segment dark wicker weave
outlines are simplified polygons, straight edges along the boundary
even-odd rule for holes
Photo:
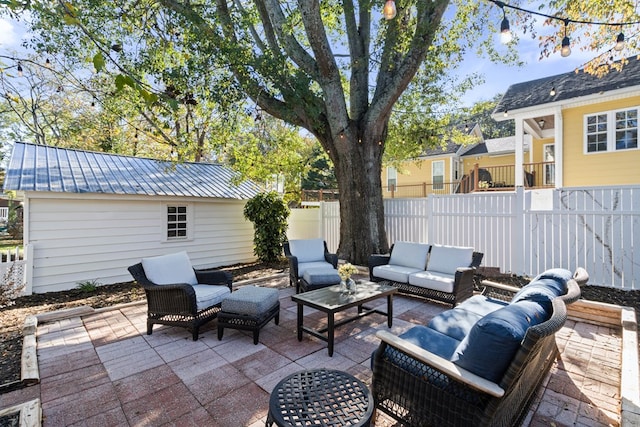
[[[289,242],[284,242],[283,247],[284,253],[288,260],[289,264],[290,286],[296,286],[296,292],[300,294],[300,284],[301,278],[298,273],[298,260],[296,256],[291,253]],[[324,245],[324,257],[326,262],[332,264],[333,268],[337,269],[338,258],[337,254],[333,254],[329,253],[327,245],[325,240]]]
[[[275,319],[275,324],[279,325],[279,315],[280,303],[278,302],[268,310],[268,311],[257,316],[220,311],[218,314],[218,339],[221,340],[223,336],[224,328],[243,330],[248,330],[253,332],[253,342],[257,345],[259,341],[259,330],[268,323],[271,319]]]
[[[195,342],[198,338],[200,326],[215,318],[220,310],[220,303],[199,311],[197,309],[195,292],[192,286],[188,284],[162,285],[156,285],[147,278],[142,264],[138,263],[128,268],[135,281],[142,286],[145,290],[148,307],[147,328],[147,334],[151,335],[154,324],[184,327],[191,331]],[[215,286],[225,285],[232,291],[232,277],[230,273],[213,270],[194,270],[199,284],[209,284]]]
[[[279,426],[323,426],[327,427],[360,426],[369,426],[373,415],[373,401],[369,390],[360,380],[345,372],[335,370],[317,369],[319,370],[300,371],[286,377],[275,386],[271,394],[268,416],[266,422],[266,426],[272,426],[274,422]]]
[[[505,393],[501,396],[481,391],[463,380],[464,376],[435,366],[438,360],[444,361],[443,367],[451,363],[419,348],[417,356],[408,353],[418,347],[404,344],[391,345],[383,341],[374,356],[373,369],[373,393],[377,408],[393,417],[405,426],[516,426],[521,423],[536,392],[558,355],[554,334],[564,325],[567,316],[565,303],[560,297],[553,300],[553,313],[549,320],[529,328],[521,346],[499,384],[487,382],[493,387],[499,386]],[[403,368],[390,361],[388,352],[395,352],[394,358],[405,361]],[[456,368],[460,372],[466,372],[460,368]]]
[[[379,278],[373,275],[373,267],[388,264],[390,259],[390,255],[371,255],[369,258],[369,268],[370,280],[375,282],[384,281],[398,288],[400,293],[407,295],[416,296],[450,304],[452,307],[468,298],[472,297],[474,290],[474,279],[475,269],[479,267],[483,257],[483,253],[477,252],[473,252],[471,265],[458,268],[455,275],[453,292],[450,293],[412,285],[408,283],[402,283]]]

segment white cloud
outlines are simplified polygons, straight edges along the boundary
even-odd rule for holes
[[[7,48],[11,48],[16,49],[20,44],[21,38],[18,33],[14,22],[0,17],[0,46]]]

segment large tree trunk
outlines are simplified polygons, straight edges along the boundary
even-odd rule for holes
[[[358,265],[367,265],[369,255],[376,253],[386,253],[388,249],[388,243],[384,225],[384,211],[381,187],[381,164],[382,148],[381,139],[354,136],[355,141],[351,141],[345,134],[344,139],[336,142],[337,148],[340,152],[339,159],[334,160],[339,189],[340,213],[341,222],[340,229],[340,242],[338,253],[340,257]]]

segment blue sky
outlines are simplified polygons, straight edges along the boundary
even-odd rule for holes
[[[464,97],[463,104],[468,107],[477,101],[491,99],[496,93],[504,93],[509,85],[544,77],[573,71],[576,67],[580,67],[594,56],[594,52],[583,52],[576,48],[568,58],[562,58],[558,52],[545,59],[539,60],[539,51],[538,42],[529,38],[523,38],[518,42],[517,49],[526,66],[522,67],[517,67],[500,64],[493,64],[489,60],[478,57],[474,54],[468,54],[458,73],[470,73],[477,72],[484,75],[485,83],[476,87]],[[4,19],[0,19],[0,52],[5,55],[9,55],[14,51],[21,51],[21,42],[25,31],[18,23]],[[499,35],[495,34],[495,42],[499,49],[505,49],[499,43]]]

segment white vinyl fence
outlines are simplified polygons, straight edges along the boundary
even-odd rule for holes
[[[484,254],[483,266],[499,267],[501,271],[532,276],[549,268],[560,267],[572,270],[580,266],[585,267],[590,275],[589,284],[626,289],[640,289],[640,186],[577,188],[538,190],[518,189],[514,192],[482,192],[460,195],[438,195],[417,199],[385,199],[385,224],[390,245],[396,241],[424,242],[473,247]],[[314,212],[317,218],[317,235],[304,237],[324,237],[333,252],[339,247],[339,218],[337,202],[325,202]],[[296,216],[292,214],[291,222],[296,222]]]
[[[31,248],[29,245],[22,250],[18,247],[12,250],[8,250],[0,252],[0,284],[1,292],[6,296],[11,298],[31,293],[30,284],[30,280],[32,267],[30,263],[32,257],[28,255],[32,253]]]

